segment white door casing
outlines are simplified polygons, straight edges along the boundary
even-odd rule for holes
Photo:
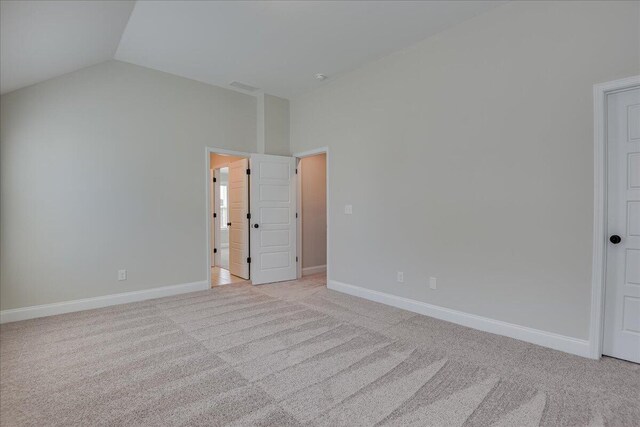
[[[607,95],[607,217],[608,236],[620,236],[620,241],[616,244],[608,241],[606,253],[605,313],[604,320],[603,354],[640,363],[640,87]]]
[[[229,228],[229,273],[245,279],[249,279],[249,266],[248,262],[249,252],[249,233],[248,228],[249,224],[247,216],[249,211],[248,177],[247,173],[248,165],[248,159],[242,159],[229,164],[228,202],[229,210],[229,221],[231,225]]]
[[[214,249],[216,246],[216,219],[215,214],[216,210],[215,203],[215,172],[213,169],[209,169],[209,181],[211,184],[209,187],[209,201],[211,204],[210,208],[211,210],[211,217],[209,218],[209,222],[211,230],[211,234],[209,238],[211,242],[211,253],[209,254],[211,257],[211,267],[215,267],[216,263],[216,255]]]
[[[251,171],[250,179],[251,207],[251,280],[254,285],[296,279],[296,194],[295,161],[294,157],[289,157],[259,154],[252,154],[250,167]]]
[[[296,200],[296,243],[297,247],[296,256],[298,260],[296,268],[296,276],[298,279],[302,278],[302,267],[303,259],[302,250],[303,246],[302,217],[303,213],[302,208],[302,165],[301,158],[295,157],[296,177]]]

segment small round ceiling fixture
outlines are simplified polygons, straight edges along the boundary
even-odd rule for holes
[[[315,79],[320,80],[318,81],[323,81],[327,79],[327,77],[326,75],[321,73],[318,73],[314,75]]]

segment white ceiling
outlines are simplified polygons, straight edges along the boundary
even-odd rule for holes
[[[316,73],[323,73],[331,78],[421,40],[499,5],[504,1],[181,1],[138,1],[130,14],[132,3],[111,1],[80,1],[58,2],[38,1],[6,2],[2,1],[1,89],[2,93],[98,62],[113,58],[224,87],[234,80],[254,86],[267,93],[290,98],[323,84],[313,78]]]
[[[5,93],[26,86],[113,58],[135,2],[131,1],[4,1],[0,1],[0,93]]]

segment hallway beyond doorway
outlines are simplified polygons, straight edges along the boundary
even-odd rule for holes
[[[250,281],[237,276],[231,274],[228,270],[218,267],[211,267],[211,288],[224,285],[239,283],[250,283]]]

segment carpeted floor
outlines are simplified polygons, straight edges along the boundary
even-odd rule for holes
[[[640,366],[609,358],[593,361],[429,318],[327,290],[324,276],[320,275],[293,282],[253,287],[246,284],[230,285],[192,294],[2,325],[0,329],[0,422],[1,426],[46,425],[116,425],[129,426],[198,425],[277,426],[300,425],[329,426],[528,426],[547,425],[596,426],[640,426]]]

